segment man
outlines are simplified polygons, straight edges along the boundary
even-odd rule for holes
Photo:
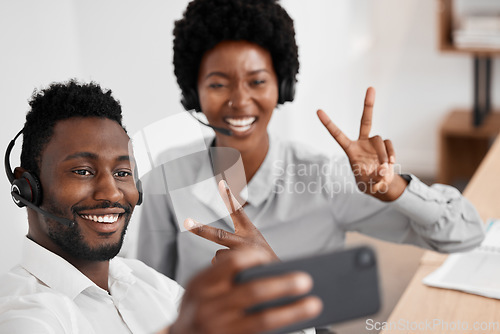
[[[0,333],[151,333],[159,330],[163,333],[255,333],[273,329],[316,316],[320,311],[322,303],[315,297],[304,298],[292,304],[253,314],[245,312],[250,306],[281,297],[303,294],[312,288],[311,278],[303,272],[241,284],[234,284],[234,276],[244,268],[270,261],[270,257],[264,252],[245,250],[233,252],[199,274],[188,284],[185,292],[178,284],[136,260],[117,258],[132,213],[140,197],[134,178],[134,159],[128,148],[129,138],[121,123],[121,106],[108,91],[103,91],[96,83],[82,84],[75,81],[55,84],[33,95],[23,131],[23,144],[20,165],[10,177],[17,200],[27,205],[29,228],[25,242],[22,263],[0,278]],[[233,219],[245,219],[237,215],[232,215]]]

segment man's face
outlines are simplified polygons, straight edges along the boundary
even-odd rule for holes
[[[41,207],[53,214],[73,220],[77,223],[71,228],[40,215],[41,221],[40,227],[48,238],[48,248],[62,256],[81,260],[98,261],[108,260],[116,255],[120,249],[131,214],[138,200],[138,194],[133,177],[132,158],[129,154],[128,146],[129,138],[120,125],[113,120],[93,117],[85,118],[78,117],[59,121],[54,128],[54,133],[41,155],[40,172],[40,179],[43,191],[43,201]]]

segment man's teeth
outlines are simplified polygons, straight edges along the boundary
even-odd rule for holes
[[[119,214],[108,214],[106,215],[81,215],[82,218],[96,222],[105,223],[113,223],[117,221],[119,217]]]
[[[238,127],[250,127],[251,124],[255,121],[256,117],[246,117],[244,118],[226,118],[226,120],[231,126]]]

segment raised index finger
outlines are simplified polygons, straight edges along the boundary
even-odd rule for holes
[[[326,113],[322,110],[318,110],[317,113],[318,116],[323,125],[324,125],[332,136],[339,144],[343,149],[345,151],[350,147],[351,141],[333,122]]]
[[[375,90],[373,87],[369,87],[367,90],[364,102],[364,106],[363,111],[360,127],[359,139],[369,139],[369,134],[371,130],[373,109],[375,98]]]

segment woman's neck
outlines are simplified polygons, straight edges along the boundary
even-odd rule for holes
[[[269,148],[269,136],[267,135],[257,143],[253,143],[250,148],[239,148],[238,150],[241,156],[242,161],[246,179],[246,184],[248,184],[257,172],[262,164],[268,152]],[[218,140],[216,138],[215,145],[217,147],[223,147]],[[232,189],[234,193],[239,193],[240,189]],[[215,160],[214,162],[215,166],[221,166]],[[216,167],[216,173],[220,172],[219,168]]]

